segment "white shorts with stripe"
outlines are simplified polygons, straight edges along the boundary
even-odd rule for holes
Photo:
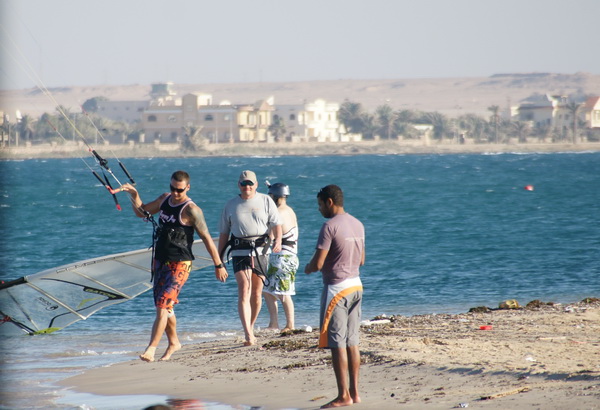
[[[344,281],[334,285],[326,285],[323,289],[321,300],[320,329],[319,348],[344,348],[350,346],[356,346],[359,342],[359,329],[361,317],[361,308],[363,289],[360,277],[343,280]]]

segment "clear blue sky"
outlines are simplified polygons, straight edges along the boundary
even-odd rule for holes
[[[600,0],[501,0],[305,0],[300,2],[284,0],[169,0],[0,0],[1,38],[0,89],[34,88],[40,81],[47,87],[94,85],[125,85],[169,81],[181,84],[243,82],[270,82],[316,80],[487,76],[508,72],[600,73]]]

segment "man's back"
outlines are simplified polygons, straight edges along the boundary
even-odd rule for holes
[[[346,279],[359,276],[359,268],[362,262],[364,247],[365,237],[363,224],[357,219],[348,213],[345,213],[336,215],[325,222],[320,233],[317,248],[329,250],[322,269],[324,284],[336,284]]]

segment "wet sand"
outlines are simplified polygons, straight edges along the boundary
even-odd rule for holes
[[[500,309],[451,315],[394,316],[367,321],[361,328],[361,394],[363,402],[351,408],[446,409],[460,407],[495,409],[517,408],[600,409],[600,299],[571,304],[532,303],[529,307],[517,309]],[[172,397],[171,405],[199,405],[204,401],[257,406],[266,409],[296,408],[307,409],[317,408],[336,397],[336,386],[328,350],[316,349],[318,333],[301,331],[287,335],[263,331],[258,336],[258,346],[242,347],[242,340],[229,339],[184,346],[170,361],[148,363],[138,360],[95,369],[63,381],[62,385],[77,391],[101,395],[159,394]]]

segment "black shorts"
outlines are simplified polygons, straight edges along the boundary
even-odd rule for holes
[[[232,259],[233,268],[234,272],[252,269],[254,273],[259,275],[266,276],[266,271],[268,267],[268,255],[259,255],[258,257],[254,256],[233,256]]]

